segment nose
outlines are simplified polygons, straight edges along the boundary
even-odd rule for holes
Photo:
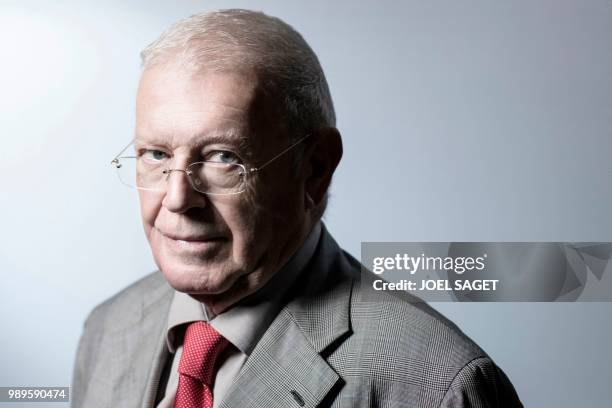
[[[206,207],[206,199],[205,195],[193,189],[188,178],[188,176],[185,170],[175,169],[171,169],[167,175],[166,186],[166,193],[162,202],[162,205],[171,212],[179,213],[183,213],[194,207]]]

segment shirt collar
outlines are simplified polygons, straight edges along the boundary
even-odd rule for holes
[[[166,341],[170,352],[174,353],[182,340],[177,334],[181,325],[194,321],[207,321],[224,337],[245,354],[249,355],[261,337],[278,313],[281,307],[285,291],[304,269],[312,257],[320,237],[321,225],[317,223],[300,248],[296,251],[285,265],[258,291],[242,300],[224,312],[215,316],[210,313],[203,304],[182,292],[174,291],[174,296],[169,310]]]

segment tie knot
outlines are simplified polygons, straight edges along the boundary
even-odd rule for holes
[[[216,331],[208,322],[199,321],[190,324],[186,329],[181,360],[179,366],[179,373],[186,375],[199,380],[204,384],[211,386],[216,367],[215,367],[219,356],[229,344],[228,340]]]

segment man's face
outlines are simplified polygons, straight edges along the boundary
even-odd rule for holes
[[[303,183],[292,175],[291,155],[287,153],[250,179],[249,188],[241,194],[221,196],[206,195],[192,189],[184,172],[171,172],[165,192],[139,191],[143,224],[155,261],[172,287],[209,304],[229,302],[230,298],[239,298],[260,288],[288,258],[305,235],[304,200]],[[143,73],[138,91],[135,145],[137,153],[155,151],[156,157],[167,157],[172,169],[184,169],[192,162],[210,160],[241,163],[249,167],[264,162],[287,146],[287,137],[279,125],[277,109],[262,96],[255,76],[212,72],[193,76],[176,68],[160,66],[147,69]]]

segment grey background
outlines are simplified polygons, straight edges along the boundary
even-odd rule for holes
[[[286,20],[302,33],[319,56],[330,83],[346,151],[334,181],[327,225],[342,246],[359,257],[360,241],[612,241],[611,191],[612,111],[612,1],[429,1],[203,1],[39,1],[0,1],[0,134],[1,220],[0,251],[0,385],[68,386],[82,321],[93,306],[155,268],[140,225],[136,195],[119,184],[108,162],[129,141],[133,127],[133,102],[139,71],[138,52],[171,22],[203,9],[242,7],[261,9]],[[434,306],[457,323],[504,368],[527,406],[542,407],[605,406],[609,404],[611,327],[611,303],[521,304],[438,304]]]

